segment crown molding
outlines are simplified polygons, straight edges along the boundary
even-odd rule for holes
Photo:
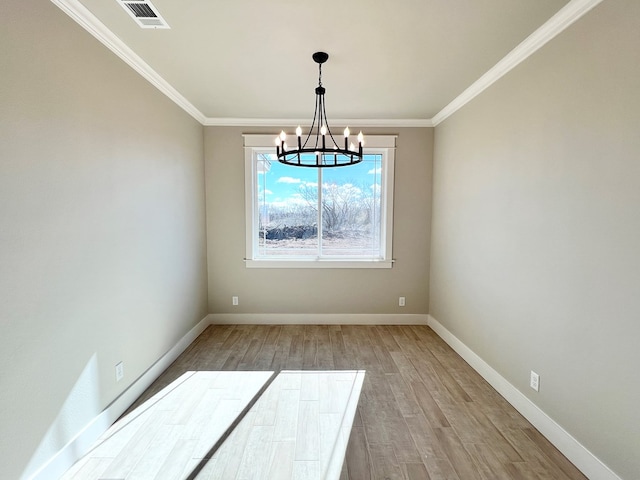
[[[203,125],[207,118],[192,104],[154,70],[99,20],[83,5],[77,0],[50,0],[77,23],[114,53],[181,108]]]
[[[601,2],[603,0],[572,0],[516,47],[501,60],[465,90],[431,119],[433,126],[436,126],[457,111],[523,61]]]
[[[206,118],[203,124],[206,126],[237,126],[258,127],[256,126],[281,127],[310,126],[311,119],[275,119],[253,118]],[[365,127],[433,127],[434,125],[430,119],[332,119],[331,126],[338,127],[352,126]]]

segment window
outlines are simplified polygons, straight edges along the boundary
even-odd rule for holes
[[[307,267],[356,268],[391,268],[392,213],[395,136],[374,136],[366,138],[363,161],[357,165],[333,168],[304,168],[285,165],[277,161],[272,136],[258,135],[245,135],[245,172],[246,242],[246,263],[248,267],[303,268]]]

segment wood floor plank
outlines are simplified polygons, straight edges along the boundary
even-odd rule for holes
[[[367,442],[365,437],[364,428],[360,427],[353,427],[348,443],[346,459],[349,480],[372,480],[371,464]]]
[[[397,373],[398,374],[390,374],[386,377],[399,409],[403,416],[411,416],[423,412],[414,393],[409,384],[405,382],[401,374]]]
[[[351,351],[346,348],[343,334],[341,330],[332,330],[330,334],[331,347],[333,356],[334,368],[339,369],[353,369],[355,365]]]
[[[442,366],[433,358],[429,359],[422,355],[414,354],[408,357],[418,374],[421,382],[426,386],[432,397],[440,403],[455,403],[457,400],[446,387],[441,380],[437,372],[438,369],[442,369]]]
[[[295,441],[287,441],[285,442],[276,442],[272,444],[270,466],[267,478],[291,478],[293,473],[294,463]]]
[[[409,384],[413,381],[421,382],[422,380],[420,374],[413,364],[409,359],[405,353],[401,352],[391,352],[390,354],[400,373],[405,381]]]
[[[399,373],[398,367],[395,363],[390,353],[383,346],[375,345],[373,347],[373,351],[380,365],[381,371],[387,374]]]
[[[273,325],[269,327],[268,332],[254,360],[253,365],[251,365],[252,369],[261,370],[267,370],[272,365],[277,347],[277,341],[280,334],[281,326]]]
[[[303,356],[302,369],[306,370],[313,369],[318,369],[317,354],[317,338],[313,337],[308,338],[305,334],[303,342]]]
[[[464,444],[464,448],[472,458],[481,476],[485,480],[511,480],[510,474],[507,470],[505,465],[498,458],[490,447],[483,443],[476,443],[474,444]]]
[[[279,395],[276,410],[274,436],[274,440],[280,442],[285,442],[294,441],[296,436],[298,424],[298,413],[300,397],[300,389],[290,389],[288,390],[282,390]]]
[[[318,339],[316,355],[317,357],[317,365],[318,369],[323,370],[334,370],[335,368],[334,356],[333,356],[331,339],[328,330],[327,333]]]
[[[274,426],[268,426],[254,425],[251,429],[242,458],[235,478],[238,480],[252,480],[265,478],[268,471],[263,470],[264,466],[269,464],[271,450],[263,446],[269,445],[273,434]]]
[[[175,444],[174,447],[166,457],[154,479],[157,480],[161,480],[169,478],[183,478],[189,475],[190,472],[185,472],[187,469],[191,455],[196,443],[196,440],[190,439],[178,439]],[[143,478],[149,478],[146,474]]]
[[[511,479],[516,480],[539,480],[540,478],[533,469],[530,464],[523,462],[516,462],[514,463],[506,464],[505,467],[510,476]]]
[[[431,395],[425,385],[421,382],[411,382],[411,386],[415,395],[418,400],[418,403],[429,422],[434,426],[445,427],[449,427],[450,425],[449,421]]]
[[[298,431],[303,440],[296,443],[295,458],[296,461],[319,461],[319,450],[320,452],[319,441],[320,434],[319,425],[319,402],[316,400],[302,400],[302,397],[299,403],[298,426]]]
[[[423,463],[408,463],[403,465],[405,475],[406,480],[430,480],[430,477]]]
[[[471,398],[464,389],[444,367],[441,364],[439,369],[437,369],[436,373],[441,382],[456,401],[471,402],[472,400]]]
[[[423,462],[425,465],[430,476],[431,480],[466,480],[463,478],[461,479],[456,472],[448,458],[426,458]]]
[[[264,339],[251,339],[247,348],[243,356],[240,360],[236,369],[239,370],[250,370],[254,369],[255,365],[255,361],[256,357],[262,346]]]
[[[391,441],[391,445],[398,461],[402,463],[415,463],[421,461],[422,457],[415,444],[408,427],[405,422],[405,418],[394,418],[388,420],[390,424],[386,429],[389,437]]]
[[[430,459],[437,458],[449,461],[445,452],[433,429],[426,418],[423,414],[419,414],[406,419],[409,430],[413,440],[423,460],[426,458]]]
[[[248,337],[239,332],[235,342],[233,344],[233,348],[230,348],[228,355],[225,361],[222,366],[221,370],[234,370],[238,369],[241,361],[244,357],[250,344],[250,339],[246,338]]]
[[[208,477],[204,475],[198,475],[198,480],[207,478],[211,480],[223,480],[235,478],[244,459],[242,455],[229,449],[222,449],[215,453],[213,458],[216,462],[212,462],[212,469],[207,473]],[[248,443],[249,437],[252,432],[253,421],[255,416],[253,412],[249,412],[244,419],[232,433],[229,437],[229,441],[242,445]]]
[[[275,347],[275,351],[271,365],[266,369],[277,372],[286,368],[292,341],[293,331],[290,325],[280,326],[280,332]]]
[[[404,480],[404,474],[396,457],[392,445],[376,444],[370,446],[370,456],[372,464],[372,477],[387,480]]]
[[[304,339],[304,335],[300,333],[297,333],[292,336],[289,351],[289,356],[286,363],[286,369],[291,370],[301,370],[303,367]]]
[[[436,436],[459,477],[465,480],[482,480],[477,467],[455,432],[451,427],[439,427],[434,429]]]
[[[458,403],[440,405],[440,409],[443,413],[448,422],[453,428],[460,439],[464,443],[482,443],[485,439],[486,433],[478,422],[464,409],[463,402]]]
[[[532,427],[528,428],[521,429],[543,453],[569,478],[573,480],[584,480],[586,477],[553,446],[539,431]]]
[[[343,461],[342,469],[341,472],[339,480],[349,480],[349,478],[347,466],[346,461]]]
[[[385,347],[389,353],[396,352],[400,352],[401,348],[400,347],[391,333],[387,325],[376,325],[375,328],[383,342]]]
[[[477,402],[466,402],[461,404],[461,409],[463,410],[474,419],[476,425],[478,425],[483,435],[483,443],[489,443],[499,458],[503,463],[518,462],[522,462],[523,459],[510,443],[506,440],[495,425],[483,412],[483,406]]]
[[[163,428],[167,416],[166,412],[158,411],[152,415],[143,423],[123,449],[114,456],[109,466],[104,473],[104,478],[126,478],[135,467],[146,451],[159,430]]]
[[[514,447],[526,462],[541,480],[570,480],[568,476],[549,459],[524,432],[523,429],[515,428],[517,429],[507,429],[502,432],[505,437]]]
[[[242,336],[242,332],[238,328],[234,328],[227,336],[220,348],[222,350],[231,351],[236,345]],[[211,327],[215,329],[215,326]]]

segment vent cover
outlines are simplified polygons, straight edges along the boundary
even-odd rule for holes
[[[152,4],[150,0],[118,0],[118,2],[136,22],[142,28],[161,28],[166,29],[170,28],[169,26],[159,13],[156,7]]]

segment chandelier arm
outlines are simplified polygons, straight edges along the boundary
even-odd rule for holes
[[[314,116],[310,127],[309,132],[303,144],[303,149],[307,144],[313,132],[313,129],[315,125],[318,112],[318,108],[319,96],[317,93],[315,101]]]
[[[324,107],[324,94],[317,94],[318,102],[318,106],[317,104],[318,112],[318,123],[316,127],[316,132],[315,147],[320,148],[318,144],[321,136],[321,130],[322,126],[326,126],[326,115],[323,115]]]
[[[325,125],[329,134],[330,137],[333,143],[336,148],[339,148],[339,146],[334,137],[332,133],[328,124],[328,121],[325,120]],[[326,114],[325,105],[323,101],[323,109],[324,113],[323,113],[326,120]]]

